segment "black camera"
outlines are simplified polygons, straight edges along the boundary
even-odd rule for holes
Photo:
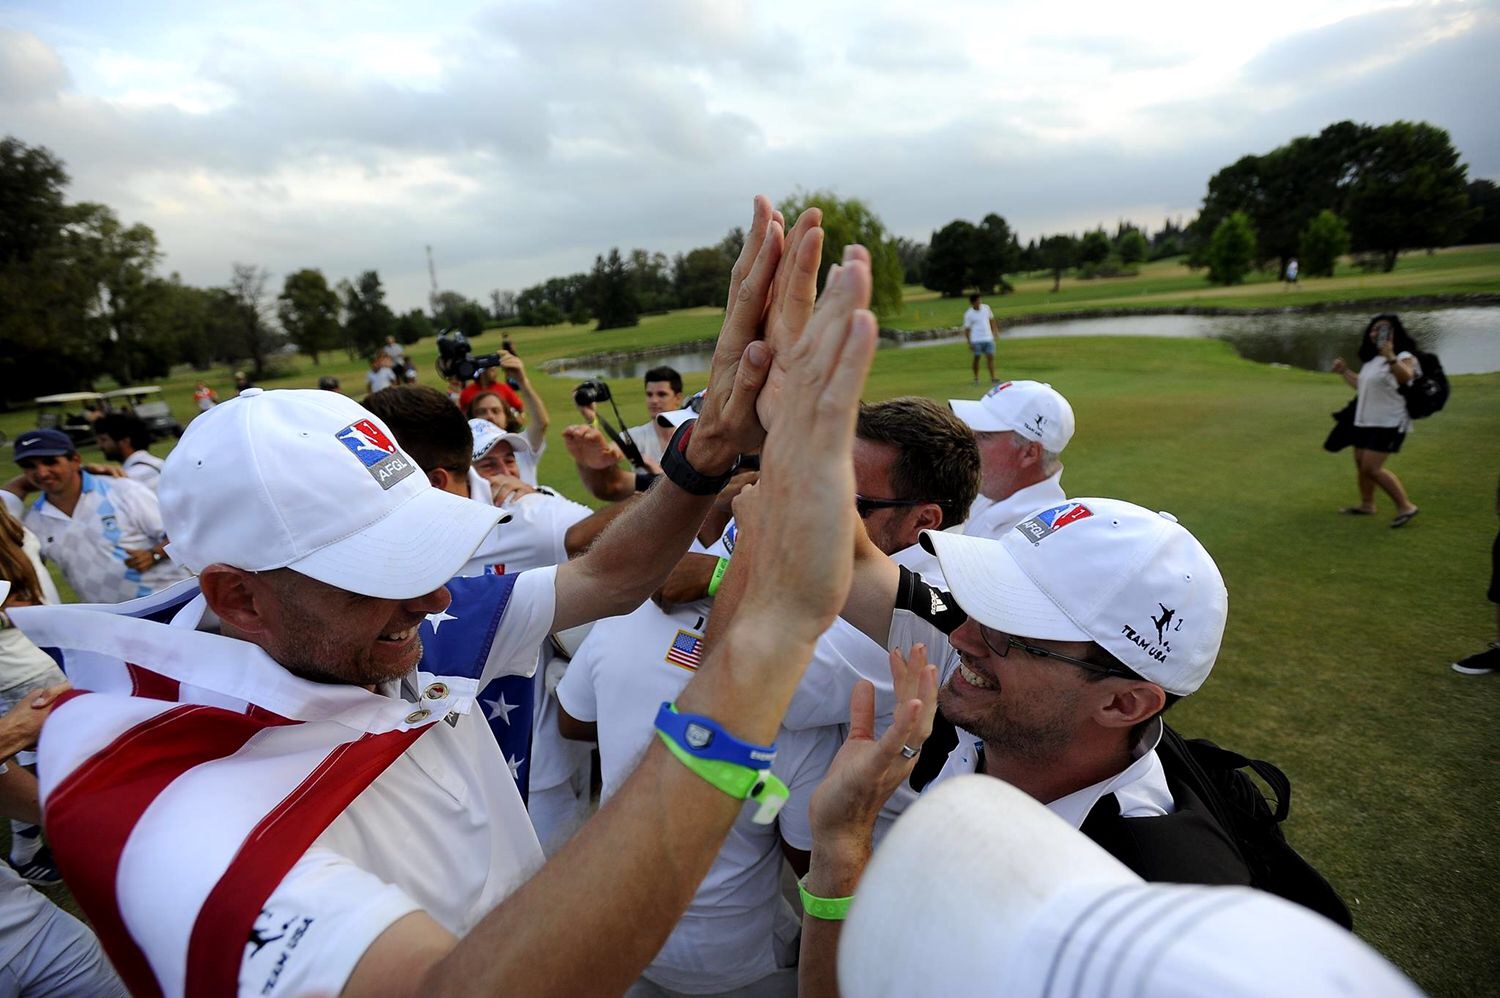
[[[461,331],[445,331],[436,338],[439,354],[436,364],[438,372],[446,379],[458,379],[466,382],[474,379],[479,371],[500,365],[499,353],[475,356],[469,342]]]
[[[580,384],[572,394],[576,406],[591,406],[601,402],[612,400],[612,394],[606,382],[598,379],[590,379]]]

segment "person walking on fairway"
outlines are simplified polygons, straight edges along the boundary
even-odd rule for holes
[[[985,359],[991,383],[998,383],[994,367],[995,338],[999,332],[999,327],[989,306],[981,303],[981,297],[977,292],[969,297],[970,307],[964,312],[963,321],[965,333],[972,355],[972,374],[974,383],[978,384],[979,360],[982,355]]]

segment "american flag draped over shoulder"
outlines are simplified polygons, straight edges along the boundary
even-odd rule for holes
[[[472,709],[516,576],[453,579],[451,606],[420,624],[424,652],[414,676],[417,703],[372,693],[361,688],[308,682],[290,674],[254,645],[194,629],[205,608],[194,581],[116,606],[30,607],[12,611],[15,624],[58,661],[75,686],[58,704],[44,729],[38,760],[48,836],[66,880],[133,995],[215,997],[234,994],[246,940],[263,903],[294,863],[352,800],[434,723]]]

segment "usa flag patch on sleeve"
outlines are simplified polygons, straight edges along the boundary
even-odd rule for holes
[[[695,672],[701,664],[703,636],[684,629],[679,629],[667,651],[664,661]]]

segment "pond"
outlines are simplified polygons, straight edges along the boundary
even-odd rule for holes
[[[1003,325],[1001,350],[1006,339],[1089,336],[1211,337],[1228,341],[1242,357],[1262,363],[1277,363],[1311,370],[1328,371],[1335,356],[1355,363],[1359,336],[1372,313],[1345,311],[1234,316],[1139,315]],[[1500,372],[1500,307],[1467,307],[1400,311],[1401,319],[1423,350],[1439,354],[1447,374]],[[566,378],[636,379],[655,366],[668,366],[685,373],[707,371],[712,349],[705,347],[671,353],[582,364],[552,371],[554,375]],[[899,345],[882,339],[881,349],[921,349],[962,344],[962,335]]]

